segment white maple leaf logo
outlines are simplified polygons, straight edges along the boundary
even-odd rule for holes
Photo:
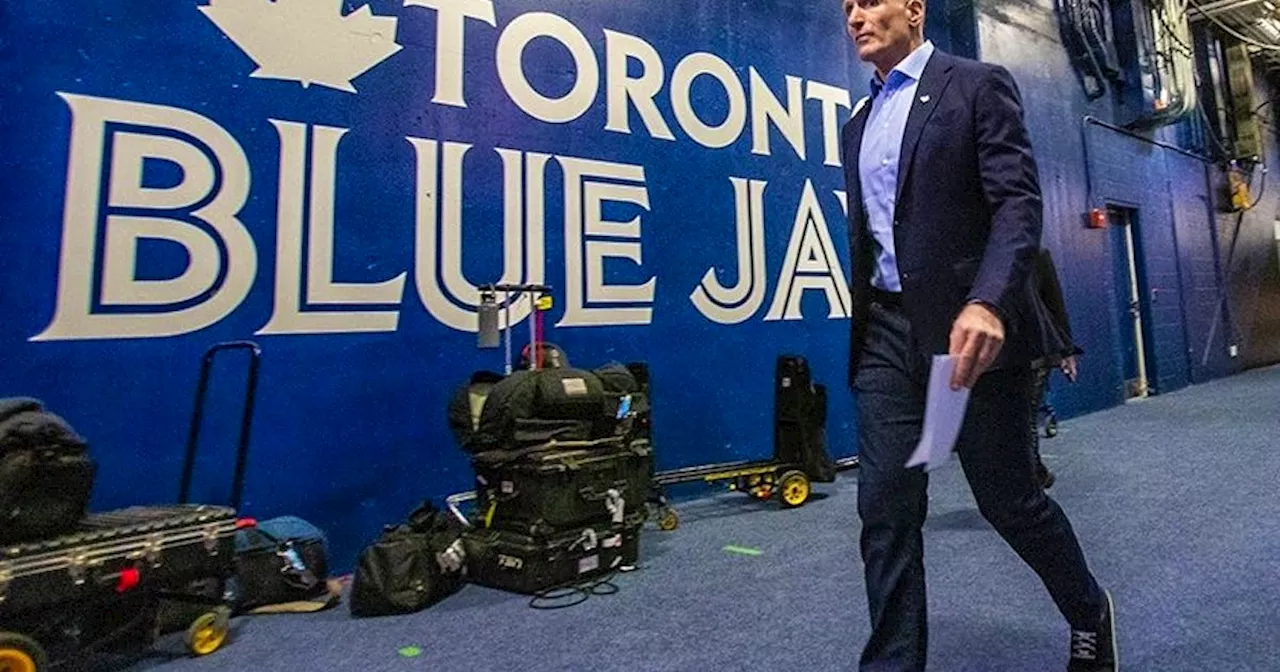
[[[346,15],[342,14],[342,0],[211,0],[208,5],[198,7],[222,32],[259,66],[250,76],[300,82],[304,89],[314,83],[355,94],[352,80],[404,48],[395,41],[397,18],[373,15],[367,4]]]

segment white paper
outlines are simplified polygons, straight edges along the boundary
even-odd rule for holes
[[[950,381],[957,359],[949,355],[938,355],[933,358],[929,378],[922,435],[918,446],[906,464],[907,468],[924,465],[926,473],[946,464],[950,458],[964,420],[970,389],[966,387],[952,391]]]

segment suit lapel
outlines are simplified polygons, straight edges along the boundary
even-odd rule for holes
[[[853,188],[853,193],[849,194],[849,200],[851,208],[848,214],[853,224],[859,224],[864,210],[861,191],[860,157],[862,141],[871,106],[870,98],[864,98],[851,119],[850,138],[850,144],[845,150],[849,157]],[[857,208],[855,212],[853,205]]]
[[[929,120],[940,103],[943,95],[951,79],[951,61],[948,55],[936,50],[926,65],[916,89],[915,97],[912,101],[904,133],[899,162],[896,201],[901,203],[904,187],[908,181],[910,170],[920,137]]]

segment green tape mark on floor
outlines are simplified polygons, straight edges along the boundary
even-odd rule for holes
[[[759,556],[763,554],[763,550],[757,549],[731,545],[722,548],[726,552],[750,556]]]
[[[400,656],[408,658],[418,657],[422,654],[422,650],[418,647],[414,646],[407,646],[409,647],[404,647],[398,650]]]

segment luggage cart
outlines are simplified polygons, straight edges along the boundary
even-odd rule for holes
[[[767,501],[775,496],[785,509],[803,506],[809,499],[812,489],[810,477],[801,469],[800,465],[771,460],[758,461],[746,461],[696,466],[669,471],[659,472],[654,475],[654,484],[659,490],[655,503],[658,509],[657,525],[663,531],[674,531],[679,525],[679,514],[661,491],[662,486],[701,481],[708,483],[728,482],[730,490],[745,492],[756,499]]]
[[[775,492],[783,505],[789,508],[804,505],[810,494],[811,484],[807,475],[796,466],[768,460],[754,462],[748,461],[699,466],[655,473],[648,505],[658,509],[657,526],[664,531],[672,531],[678,528],[679,516],[662,491],[662,486],[702,480],[706,482],[731,481],[729,489],[747,492],[753,496],[767,501]],[[463,525],[472,526],[474,522],[460,509],[463,504],[477,501],[477,493],[473,490],[450,495],[446,499],[447,508]],[[859,461],[857,455],[835,460],[837,472],[859,468]],[[771,492],[767,494],[763,486],[768,486]]]
[[[658,511],[658,527],[666,532],[677,529],[680,518],[663,491],[663,486],[688,482],[704,481],[708,483],[728,481],[730,489],[745,492],[758,499],[767,500],[776,496],[785,508],[799,507],[808,501],[812,488],[812,478],[803,465],[781,460],[776,457],[767,460],[735,462],[697,466],[663,472],[652,472],[650,488],[646,501],[647,507]],[[479,310],[477,344],[479,348],[495,348],[505,344],[505,371],[508,376],[513,372],[510,308],[514,301],[527,293],[532,303],[528,352],[537,353],[529,362],[530,368],[539,368],[543,341],[542,313],[551,308],[551,286],[539,284],[487,284],[480,287],[481,301]],[[460,509],[460,504],[477,500],[477,492],[469,491],[449,496],[446,501],[451,512],[465,525],[473,524]],[[855,457],[833,462],[837,471],[857,467],[857,461]],[[501,311],[506,312],[506,328],[502,328],[498,318]]]
[[[657,526],[664,531],[673,531],[679,527],[679,515],[663,492],[662,486],[700,481],[708,483],[729,481],[729,490],[745,492],[758,499],[766,501],[775,495],[785,508],[799,507],[808,501],[812,486],[810,478],[799,465],[772,460],[735,462],[697,466],[655,473],[649,505],[657,509]],[[859,468],[859,458],[855,455],[833,460],[837,473]]]
[[[222,583],[234,573],[234,537],[240,524],[231,508],[195,505],[163,507],[138,507],[87,516],[76,531],[52,539],[0,547],[0,670],[7,672],[44,672],[86,654],[116,648],[123,642],[150,644],[158,635],[161,602],[187,603],[206,607],[187,627],[186,642],[192,655],[210,655],[226,642],[231,609],[223,597]],[[219,587],[211,594],[191,588],[210,579]]]
[[[655,473],[653,479],[654,489],[649,504],[657,509],[657,526],[664,531],[673,531],[679,527],[679,515],[662,490],[663,486],[701,481],[708,483],[727,482],[730,490],[744,492],[757,499],[767,501],[775,496],[784,508],[794,508],[805,505],[811,495],[812,485],[810,477],[800,465],[772,460],[745,461],[696,466]],[[858,468],[859,464],[857,455],[833,461],[837,472]]]
[[[186,647],[195,656],[211,655],[227,642],[232,606],[226,583],[235,573],[235,535],[254,521],[236,518],[242,497],[261,351],[255,343],[241,341],[214,345],[203,357],[176,505],[134,507],[88,515],[74,530],[56,537],[0,546],[0,672],[46,672],[98,651],[150,646],[161,634],[162,605],[181,604],[200,606],[186,628]],[[251,356],[229,507],[189,503],[199,432],[212,365],[218,352],[244,350]]]

